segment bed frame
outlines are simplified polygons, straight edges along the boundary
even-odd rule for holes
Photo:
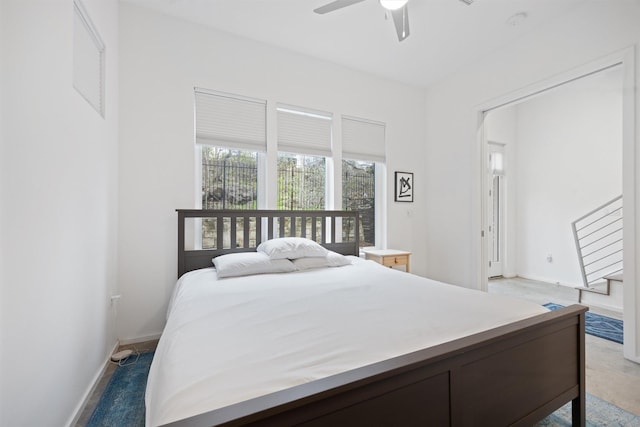
[[[315,241],[330,250],[346,255],[359,255],[359,214],[354,211],[320,211],[316,210],[302,211],[268,210],[178,210],[178,278],[188,271],[212,266],[212,258],[223,254],[255,251],[257,246],[264,240],[282,237],[305,237]],[[194,227],[200,232],[200,223],[187,224],[187,218],[206,219],[214,223],[217,232],[211,239],[215,244],[213,248],[202,249],[193,237]],[[191,230],[191,239],[186,238]],[[186,246],[193,246],[189,250]]]
[[[585,426],[585,306],[573,305],[562,309],[553,311],[439,345],[311,382],[168,424],[173,427],[222,426],[403,426],[531,426],[568,402],[572,402],[572,426]],[[254,218],[254,224],[281,224],[284,217],[289,222],[327,224],[323,229],[291,226],[293,230],[341,253],[357,254],[358,231],[352,235],[353,241],[336,243],[344,222],[353,220],[358,228],[358,216],[352,212],[326,211],[229,211],[179,210],[179,273],[211,265],[211,257],[222,253],[255,250],[247,247],[193,251],[185,251],[185,218],[216,218],[219,230],[224,229],[224,222],[237,225],[230,230],[242,229],[244,242],[248,242],[247,219]],[[266,230],[259,228],[255,234],[279,238],[287,228],[267,225]]]

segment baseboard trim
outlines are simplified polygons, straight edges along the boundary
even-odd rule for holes
[[[611,305],[596,303],[589,301],[586,302],[583,300],[582,304],[585,305],[592,307],[595,307],[603,309],[617,313],[621,315],[623,314],[623,311],[621,307],[619,307]]]
[[[640,356],[638,355],[630,354],[632,350],[628,352],[626,351],[628,346],[624,346],[623,351],[624,358],[633,362],[640,364]]]
[[[74,427],[77,423],[81,416],[84,409],[97,387],[99,382],[102,378],[110,362],[110,356],[117,350],[120,344],[117,340],[115,345],[109,352],[104,361],[101,368],[94,377],[88,387],[83,397],[79,403],[76,407],[71,418],[67,424],[68,427]]]
[[[524,274],[517,274],[516,278],[517,277],[525,279],[537,281],[557,285],[574,288],[579,287],[583,286],[581,285],[565,283],[560,282],[554,279],[539,276]]]
[[[121,339],[119,343],[122,345],[136,344],[148,341],[157,340],[161,337],[161,334],[154,334],[152,335],[151,335],[129,339]]]

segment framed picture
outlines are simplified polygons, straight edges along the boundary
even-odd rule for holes
[[[413,202],[413,190],[414,184],[413,173],[403,172],[395,172],[395,202]]]

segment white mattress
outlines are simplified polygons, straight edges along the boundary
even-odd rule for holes
[[[218,279],[213,268],[189,272],[179,280],[171,302],[167,324],[157,348],[148,379],[146,395],[147,426],[156,426],[341,372],[448,341],[545,312],[546,308],[531,303],[445,284],[384,267],[371,261],[364,261],[354,258],[354,265],[299,272]]]

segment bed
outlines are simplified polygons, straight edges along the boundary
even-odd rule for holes
[[[178,282],[170,303],[167,325],[158,345],[147,384],[147,426],[292,426],[472,426],[531,425],[571,401],[573,426],[585,426],[585,372],[584,319],[587,308],[576,304],[554,312],[520,301],[440,283],[359,259],[359,216],[353,211],[234,211],[178,210]],[[349,259],[348,265],[282,273],[223,278],[212,267],[212,258],[232,253],[252,253],[260,243],[287,236],[307,238]],[[211,235],[201,237],[203,228]]]

